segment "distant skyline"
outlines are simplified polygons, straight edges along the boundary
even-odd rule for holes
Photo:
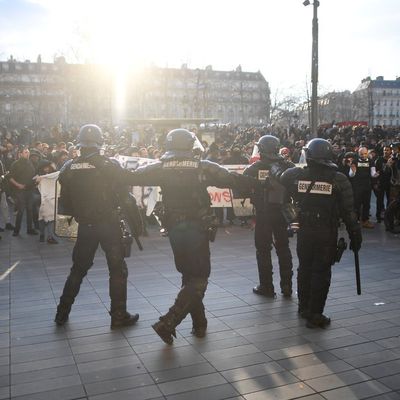
[[[243,70],[253,72],[260,70],[271,86],[272,94],[276,92],[305,96],[306,82],[310,83],[312,6],[304,7],[301,0],[249,0],[245,2],[237,0],[167,0],[127,1],[119,0],[0,0],[0,60],[7,60],[11,54],[20,61],[30,59],[33,63],[40,53],[44,62],[52,62],[55,56],[64,55],[69,63],[82,62],[110,63],[118,68],[154,64],[161,67],[179,67],[185,63],[190,68],[204,68],[210,64],[214,70],[233,70],[240,64]],[[329,91],[354,90],[364,77],[383,75],[387,80],[400,76],[400,0],[320,0],[319,15],[320,39],[319,53],[320,61],[320,94]]]

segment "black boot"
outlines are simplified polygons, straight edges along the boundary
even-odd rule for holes
[[[309,310],[305,308],[302,308],[299,304],[298,313],[299,314],[301,318],[306,319],[310,318],[311,314]]]
[[[263,286],[265,285],[258,285],[253,288],[253,293],[269,298],[276,298],[276,293],[275,293],[273,285]]]
[[[284,298],[290,298],[292,295],[292,288],[291,284],[281,284],[281,292]]]
[[[188,313],[192,311],[193,306],[203,299],[206,284],[201,294],[197,293],[193,285],[193,282],[188,282],[187,285],[183,286],[175,300],[174,305],[171,307],[166,315],[160,317],[160,321],[151,326],[165,343],[171,345],[173,342],[173,337],[176,337],[175,329],[187,315]]]
[[[152,325],[152,327],[157,334],[166,344],[171,345],[173,344],[173,337],[177,338],[176,337],[175,325],[172,321],[167,318],[161,316],[159,321]]]
[[[127,294],[127,278],[128,274],[125,262],[121,274],[114,274],[110,276],[109,286],[111,302],[111,308],[110,312],[111,318],[111,329],[120,328],[134,325],[139,319],[139,314],[131,314],[126,310]]]
[[[56,315],[54,320],[58,326],[61,326],[65,324],[68,320],[70,311],[71,311],[71,305],[60,303],[57,308],[57,310]]]
[[[273,281],[273,269],[271,255],[270,251],[266,252],[264,251],[256,250],[256,256],[258,269],[259,279],[260,284],[253,288],[253,293],[266,297],[271,298],[275,298],[276,294],[274,290]]]
[[[111,329],[113,329],[125,327],[134,325],[139,319],[139,314],[131,314],[124,310],[122,311],[117,311],[112,313],[111,316]]]
[[[331,324],[331,319],[322,314],[312,314],[307,317],[306,327],[311,328],[311,329],[318,328],[324,328]]]
[[[193,324],[191,333],[195,336],[199,338],[203,338],[206,334],[207,326],[207,320],[205,315],[204,306],[202,302],[200,302],[200,303],[193,307],[191,312],[190,312]]]

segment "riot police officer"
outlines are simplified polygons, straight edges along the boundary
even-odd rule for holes
[[[346,176],[337,171],[337,166],[333,162],[333,154],[331,145],[324,139],[317,138],[311,140],[305,148],[307,168],[292,168],[287,170],[281,175],[280,180],[297,203],[299,210],[299,222],[300,226],[297,239],[297,252],[299,260],[298,279],[299,314],[307,320],[307,327],[312,328],[319,327],[323,328],[330,324],[330,319],[323,314],[325,304],[331,281],[331,267],[334,262],[337,246],[339,216],[343,219],[349,235],[351,248],[357,251],[360,249],[362,240],[360,227],[353,208],[353,197],[351,184]]]
[[[106,157],[100,155],[99,150],[103,142],[102,132],[97,125],[85,125],[80,129],[77,139],[81,154],[78,158],[68,161],[61,170],[59,178],[61,189],[60,202],[64,209],[65,214],[73,216],[79,224],[77,240],[73,250],[73,264],[62,293],[55,318],[55,322],[59,325],[63,325],[68,319],[71,307],[80,289],[81,282],[92,265],[99,243],[105,253],[109,270],[109,289],[111,301],[110,313],[111,317],[111,328],[115,328],[132,325],[139,319],[138,313],[131,315],[126,309],[128,272],[124,257],[124,251],[121,239],[120,219],[118,212],[118,199],[116,194],[124,185],[123,179],[130,179],[127,175],[132,173],[121,168]]]
[[[278,258],[280,274],[280,286],[282,294],[286,297],[290,297],[292,293],[292,257],[289,246],[289,241],[287,228],[288,224],[282,212],[282,204],[288,200],[285,188],[275,180],[269,177],[271,168],[281,172],[295,165],[279,155],[280,142],[277,137],[270,135],[263,135],[256,144],[260,154],[260,159],[245,169],[244,174],[269,183],[269,187],[260,187],[256,189],[251,197],[251,201],[255,208],[256,212],[255,239],[256,255],[260,284],[253,288],[254,293],[268,297],[275,298],[275,292],[273,282],[273,269],[271,257],[271,249],[274,244]]]
[[[208,283],[208,278],[210,274],[210,253],[209,244],[215,228],[211,223],[210,197],[207,191],[207,186],[228,187],[246,186],[259,184],[256,180],[231,173],[217,164],[207,160],[200,160],[194,156],[193,149],[201,144],[193,133],[185,129],[176,129],[169,132],[166,138],[166,152],[157,163],[140,168],[135,171],[137,184],[141,185],[160,186],[164,208],[163,224],[167,228],[169,240],[173,251],[176,268],[182,275],[182,286],[174,303],[166,314],[160,317],[159,321],[152,326],[155,331],[165,343],[172,344],[176,326],[190,313],[193,324],[192,334],[198,337],[202,337],[206,334],[207,322],[204,309],[203,300]]]

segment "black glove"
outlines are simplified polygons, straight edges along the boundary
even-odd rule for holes
[[[357,252],[359,251],[361,247],[362,241],[361,229],[360,229],[350,232],[349,231],[350,245],[350,250]]]

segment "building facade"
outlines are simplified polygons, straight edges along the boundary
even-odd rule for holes
[[[353,93],[353,106],[356,111],[357,119],[368,121],[369,125],[374,126],[379,125],[383,126],[400,127],[400,77],[393,80],[385,80],[383,76],[379,76],[374,80],[369,77],[362,80],[361,83]]]
[[[216,118],[222,123],[247,124],[263,124],[268,121],[270,110],[270,91],[268,83],[260,72],[243,72],[240,66],[233,71],[215,71],[209,66],[204,69],[190,69],[184,64],[181,69],[152,67],[139,71],[127,71],[121,76],[109,69],[96,65],[86,65],[69,64],[61,57],[53,63],[42,63],[40,59],[36,63],[16,61],[12,58],[6,62],[0,62],[0,124],[12,127],[30,126],[36,128],[60,123],[67,127],[94,121],[107,124],[118,124],[130,119],[171,118]]]
[[[318,125],[321,126],[347,121],[353,121],[356,115],[353,105],[353,97],[350,91],[344,91],[340,92],[331,92],[321,96],[318,100]],[[311,117],[311,102],[303,102],[296,110],[298,117],[299,125],[309,126],[309,122]]]
[[[101,121],[103,116],[109,116],[111,108],[111,82],[110,75],[107,71],[93,65],[75,65],[67,64],[63,58],[58,58],[55,63],[42,63],[39,58],[37,63],[25,62],[18,62],[12,59],[6,62],[0,62],[0,123],[10,127],[28,126],[37,128],[43,126],[62,124],[66,126],[83,123],[89,121]]]

